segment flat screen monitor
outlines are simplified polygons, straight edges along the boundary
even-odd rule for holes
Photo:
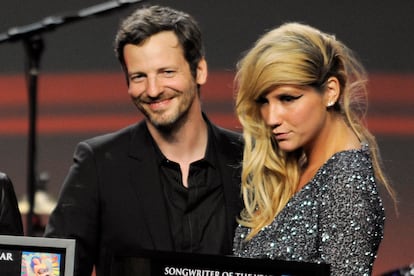
[[[74,267],[75,245],[75,240],[71,239],[64,239],[37,237],[0,235],[0,275],[17,276],[33,276],[37,275],[58,276],[73,276]]]

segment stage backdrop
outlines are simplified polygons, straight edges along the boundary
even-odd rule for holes
[[[77,141],[120,128],[141,119],[128,98],[124,79],[112,50],[114,35],[121,19],[140,5],[161,4],[184,10],[192,14],[199,22],[203,30],[210,73],[208,84],[202,88],[203,107],[216,123],[225,127],[241,130],[233,111],[233,79],[235,66],[242,53],[250,47],[257,38],[267,30],[284,22],[297,21],[310,24],[327,32],[334,34],[354,50],[366,66],[371,78],[370,106],[367,123],[378,139],[387,172],[399,195],[399,217],[395,214],[389,198],[383,192],[388,216],[385,235],[374,270],[375,275],[414,262],[413,248],[414,210],[414,160],[414,38],[412,34],[414,26],[414,2],[410,0],[390,1],[331,1],[283,0],[279,1],[257,0],[196,1],[192,0],[143,1],[125,9],[63,25],[42,34],[41,38],[44,44],[44,51],[41,57],[38,91],[38,121],[36,168],[38,172],[48,174],[47,191],[56,198],[61,184],[72,161],[72,154]],[[27,191],[28,106],[29,102],[24,73],[27,57],[23,41],[0,42],[0,170],[8,173],[13,181],[19,198],[23,197]],[[17,0],[0,2],[0,38],[13,27],[24,27],[41,22],[46,17],[73,13],[104,2],[97,0],[77,0],[63,1],[43,0],[29,1]]]

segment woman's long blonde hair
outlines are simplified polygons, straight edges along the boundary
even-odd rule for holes
[[[294,194],[298,186],[303,158],[303,152],[299,150],[288,153],[280,150],[272,137],[270,129],[265,123],[260,114],[260,106],[257,100],[276,86],[284,84],[302,85],[315,87],[319,91],[323,91],[329,77],[336,77],[340,83],[341,92],[340,97],[333,107],[334,112],[339,112],[361,141],[367,142],[370,148],[376,179],[383,183],[394,200],[396,195],[382,172],[376,140],[364,125],[364,118],[367,107],[366,73],[362,65],[354,56],[351,50],[333,36],[322,32],[310,26],[298,23],[287,23],[267,33],[259,39],[239,63],[235,81],[237,90],[236,105],[236,112],[243,129],[245,143],[242,176],[242,193],[245,206],[238,223],[252,229],[247,239],[252,238],[263,227],[270,224]]]

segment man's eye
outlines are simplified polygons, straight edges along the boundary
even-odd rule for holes
[[[173,70],[166,70],[165,69],[164,74],[166,77],[171,77],[175,75],[175,71]]]
[[[135,74],[137,75],[131,75],[130,77],[130,81],[133,82],[138,82],[142,80],[143,80],[144,76],[140,74]]]

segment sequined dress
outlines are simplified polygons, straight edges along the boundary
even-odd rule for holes
[[[361,149],[344,151],[335,154],[319,169],[311,181],[292,197],[288,203],[271,224],[265,227],[248,242],[243,241],[250,229],[239,225],[236,230],[235,234],[233,251],[235,256],[253,258],[265,258],[322,263],[327,263],[331,265],[331,275],[370,275],[383,234],[385,216],[382,202],[376,186],[368,145],[363,145]]]

